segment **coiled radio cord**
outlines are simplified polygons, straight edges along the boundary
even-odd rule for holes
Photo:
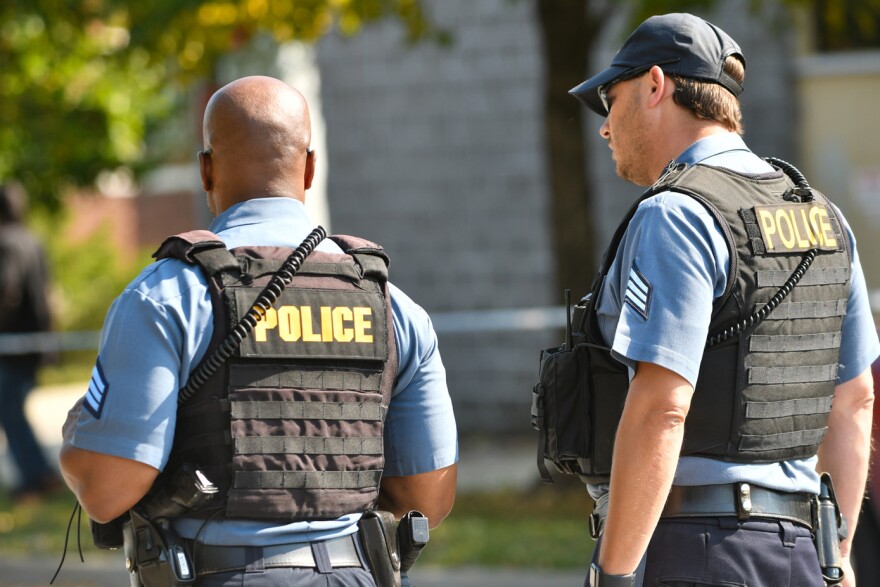
[[[710,348],[735,336],[748,329],[755,328],[787,297],[809,268],[818,253],[818,249],[812,249],[807,252],[792,274],[770,300],[761,308],[745,319],[708,338],[705,348]],[[785,194],[783,198],[799,201],[812,201],[813,197],[811,189],[804,175],[793,165],[778,158],[768,157],[765,161],[781,169],[797,186]]]
[[[303,262],[327,235],[326,230],[318,225],[289,256],[257,297],[250,308],[216,350],[192,373],[188,382],[180,391],[178,397],[178,405],[187,402],[206,381],[229,359],[267,311],[271,308],[284,289],[292,280],[301,267]]]

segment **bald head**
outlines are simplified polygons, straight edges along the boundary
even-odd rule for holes
[[[217,91],[208,102],[203,121],[203,131],[206,150],[210,147],[210,154],[200,156],[203,185],[208,195],[209,208],[216,214],[237,203],[248,199],[266,197],[292,197],[302,201],[311,181],[314,157],[308,151],[311,130],[307,103],[299,92],[280,80],[262,76],[253,76],[236,80]]]

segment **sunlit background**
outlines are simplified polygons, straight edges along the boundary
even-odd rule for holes
[[[310,105],[319,170],[307,202],[315,223],[382,243],[391,257],[391,280],[432,314],[461,433],[462,488],[531,487],[538,482],[529,412],[539,349],[559,343],[564,288],[578,297],[587,291],[606,240],[640,190],[615,177],[609,153],[597,132],[602,120],[579,106],[566,91],[607,64],[633,25],[652,13],[689,10],[719,25],[741,44],[748,64],[743,102],[746,142],[759,154],[789,160],[840,206],[855,230],[874,307],[880,307],[880,235],[874,226],[880,221],[880,115],[880,1],[876,0],[420,0],[153,0],[5,0],[0,7],[0,178],[21,180],[31,194],[30,222],[50,251],[54,281],[53,303],[63,352],[58,363],[44,370],[30,406],[48,452],[57,450],[64,413],[42,407],[61,405],[89,378],[99,330],[109,303],[149,259],[149,254],[168,234],[207,226],[210,219],[201,190],[195,153],[201,147],[200,118],[210,93],[235,78],[256,73],[280,77],[303,92]],[[12,484],[14,471],[0,459],[0,482]]]

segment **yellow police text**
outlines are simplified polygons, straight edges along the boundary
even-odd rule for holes
[[[372,324],[372,309],[368,307],[322,306],[318,307],[319,330],[315,330],[315,323],[312,306],[300,306],[284,305],[277,309],[271,308],[265,312],[255,327],[255,342],[267,342],[267,332],[276,329],[279,337],[286,342],[314,342],[373,343]]]
[[[830,222],[828,211],[825,206],[812,204],[757,207],[755,209],[767,251],[789,252],[794,251],[804,251],[814,248],[835,251],[838,247],[837,238]]]

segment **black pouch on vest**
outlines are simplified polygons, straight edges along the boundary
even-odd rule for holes
[[[588,341],[587,326],[589,299],[588,295],[575,306],[573,316],[567,316],[566,340],[564,345],[543,350],[540,358],[539,381],[533,390],[531,415],[532,425],[539,433],[537,464],[544,482],[553,482],[544,461],[549,459],[561,473],[579,476],[585,483],[598,483],[607,481],[610,474],[614,438],[628,390],[629,381],[627,368],[612,357],[608,348]]]
[[[90,519],[89,522],[90,531],[94,543],[97,548],[105,550],[114,550],[123,546],[123,525],[129,518],[128,513],[126,513],[107,523],[99,523]]]
[[[362,547],[368,563],[378,587],[401,587],[401,567],[394,516],[390,512],[378,511],[368,511],[363,514],[359,523],[359,534]]]

